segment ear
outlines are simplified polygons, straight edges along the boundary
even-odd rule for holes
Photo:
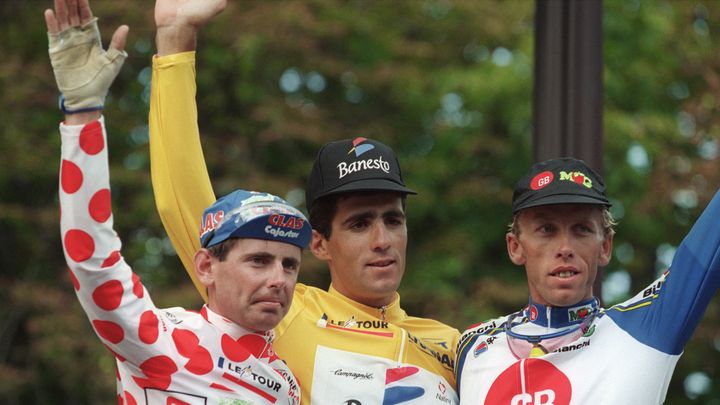
[[[213,262],[215,259],[206,248],[201,248],[195,253],[194,260],[194,269],[198,279],[206,288],[214,284]]]
[[[610,262],[612,255],[613,243],[613,239],[614,235],[610,234],[610,235],[606,236],[603,241],[601,246],[601,250],[598,262],[599,266],[606,266]]]
[[[516,265],[520,266],[526,264],[526,259],[524,254],[524,250],[522,246],[519,241],[519,237],[512,232],[508,232],[506,235],[506,244],[509,257],[512,262]]]
[[[331,257],[327,247],[328,241],[322,234],[315,230],[312,230],[312,239],[310,243],[310,249],[314,255],[316,257],[320,260],[325,261],[330,261]]]

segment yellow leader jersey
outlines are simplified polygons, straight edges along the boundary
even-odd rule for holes
[[[274,348],[286,362],[301,384],[303,404],[389,405],[396,404],[409,405],[458,404],[454,374],[454,351],[459,334],[457,330],[434,320],[408,316],[400,306],[399,294],[388,306],[380,308],[365,306],[342,295],[331,286],[328,291],[298,283],[289,313],[275,329]],[[156,202],[164,226],[189,275],[205,299],[205,289],[196,278],[193,269],[193,255],[199,247],[198,229],[203,210],[215,200],[202,152],[197,123],[195,72],[195,52],[188,52],[154,58],[150,112],[150,142],[152,179]]]

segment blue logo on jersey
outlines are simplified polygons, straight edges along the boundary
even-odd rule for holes
[[[422,387],[401,385],[395,384],[399,382],[407,384],[409,378],[419,372],[419,367],[407,366],[390,369],[386,370],[386,386],[383,399],[383,405],[394,405],[403,403],[423,396],[425,391]]]
[[[404,387],[401,386],[397,387],[392,387],[385,390],[384,395],[383,401],[383,405],[393,405],[398,404],[412,400],[421,397],[425,392],[423,388],[419,387]]]

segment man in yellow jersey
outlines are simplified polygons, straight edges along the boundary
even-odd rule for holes
[[[332,282],[328,291],[297,284],[290,312],[275,329],[275,350],[285,359],[300,383],[303,404],[365,404],[456,404],[453,351],[458,339],[458,331],[434,320],[410,317],[400,306],[397,290],[405,268],[407,233],[404,210],[406,194],[415,194],[404,185],[397,159],[392,149],[374,140],[360,138],[329,143],[320,150],[308,180],[307,203],[314,229],[310,249],[316,257],[328,263]],[[155,10],[157,55],[154,59],[150,118],[151,165],[156,202],[163,223],[186,268],[191,268],[192,253],[197,249],[198,216],[215,199],[201,150],[195,100],[195,56],[196,36],[200,28],[225,8],[225,0],[157,0]]]

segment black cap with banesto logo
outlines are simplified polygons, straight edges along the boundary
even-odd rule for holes
[[[602,178],[582,161],[574,158],[558,158],[536,163],[524,177],[516,183],[513,194],[512,207],[513,215],[523,209],[538,206],[556,204],[596,204],[608,207],[611,205],[605,194],[605,186]]]
[[[412,190],[407,188],[403,181],[400,167],[396,156],[392,149],[383,143],[373,140],[360,137],[353,139],[347,139],[328,143],[322,147],[318,153],[307,182],[306,193],[306,206],[309,211],[312,205],[318,198],[333,194],[354,191],[393,191],[408,194],[417,194]]]

